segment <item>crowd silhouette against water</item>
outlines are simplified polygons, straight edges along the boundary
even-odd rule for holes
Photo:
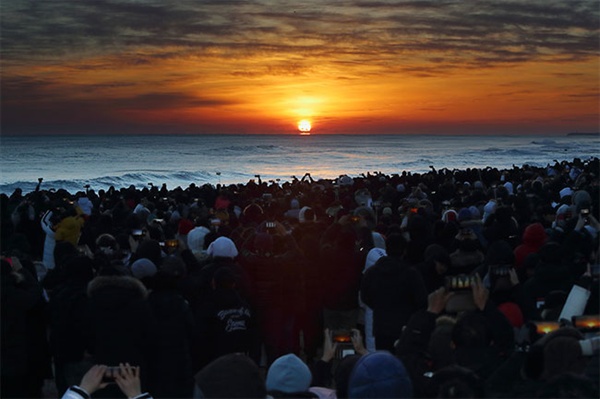
[[[547,167],[519,166],[503,170],[491,167],[394,174],[373,173],[316,180],[309,174],[283,183],[256,178],[244,184],[194,185],[169,189],[166,184],[99,190],[86,187],[76,193],[45,188],[43,178],[32,193],[0,194],[2,263],[1,397],[44,397],[51,380],[59,397],[250,398],[571,397],[598,398],[600,324],[598,283],[599,249],[599,158],[548,163]]]

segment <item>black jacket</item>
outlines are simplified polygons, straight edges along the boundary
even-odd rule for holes
[[[374,321],[374,335],[400,336],[403,327],[408,321],[411,315],[417,311],[426,307],[427,303],[427,289],[420,273],[413,267],[408,265],[398,258],[388,256],[380,259],[375,265],[368,269],[364,275],[361,287],[361,298],[366,305],[373,309]]]
[[[88,351],[93,355],[93,359],[96,364],[104,364],[108,366],[117,366],[121,363],[127,362],[133,366],[140,366],[143,389],[147,388],[148,357],[156,349],[152,347],[152,336],[156,323],[147,299],[147,290],[140,281],[132,277],[124,276],[99,276],[92,280],[88,286],[88,294],[89,300],[86,315],[86,334]]]
[[[150,355],[150,366],[149,370],[150,378],[149,390],[155,398],[186,398],[192,396],[193,390],[192,348],[194,325],[193,314],[190,307],[183,297],[175,289],[157,288],[150,293],[148,300],[157,324],[152,332],[154,349]]]

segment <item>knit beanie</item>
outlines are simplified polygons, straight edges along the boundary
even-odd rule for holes
[[[198,387],[201,391],[202,397],[209,398],[257,398],[264,399],[267,394],[264,381],[259,368],[251,359],[244,355],[240,354],[229,354],[220,357],[210,363],[195,375],[195,380]]]
[[[231,239],[222,236],[218,238],[210,244],[207,250],[207,255],[215,257],[221,257],[234,258],[238,255],[238,251],[234,243]]]
[[[312,375],[308,367],[300,358],[291,353],[280,357],[274,361],[267,372],[266,385],[267,391],[277,391],[285,393],[290,393],[303,392],[307,391],[312,380]]]
[[[348,398],[408,398],[412,397],[413,393],[412,383],[402,361],[387,351],[380,351],[367,354],[363,356],[359,359],[354,367],[349,380],[348,389]]]
[[[189,249],[194,253],[198,253],[203,251],[204,247],[205,237],[210,231],[209,229],[203,226],[198,226],[188,232],[187,239],[187,244]]]
[[[142,279],[146,277],[150,277],[155,275],[158,270],[155,264],[150,260],[146,258],[142,258],[135,261],[131,266],[131,271],[132,275],[138,279]]]

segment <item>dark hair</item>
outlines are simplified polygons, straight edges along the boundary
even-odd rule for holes
[[[491,341],[491,335],[485,318],[479,311],[467,311],[459,318],[452,331],[452,340],[457,348],[464,347],[478,347],[487,346]]]
[[[395,257],[403,256],[407,248],[407,242],[403,235],[394,233],[394,234],[389,235],[386,241],[386,249],[388,256],[397,256]]]
[[[441,369],[435,373],[432,379],[431,394],[430,396],[434,396],[438,398],[484,398],[484,390],[483,383],[479,376],[473,371],[463,367],[457,366],[450,366]]]

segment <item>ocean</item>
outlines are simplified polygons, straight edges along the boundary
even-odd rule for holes
[[[263,180],[290,181],[293,174],[299,178],[308,172],[315,178],[335,178],[342,174],[353,176],[368,172],[397,173],[407,171],[419,173],[428,171],[431,164],[436,168],[463,169],[470,167],[485,167],[510,168],[514,165],[544,166],[555,161],[571,161],[575,158],[587,159],[600,156],[600,136],[575,135],[553,136],[470,136],[422,135],[416,136],[394,135],[312,135],[308,136],[280,135],[210,135],[48,136],[0,137],[0,192],[10,194],[18,187],[28,192],[34,189],[40,176],[44,179],[43,188],[65,189],[73,193],[83,190],[88,183],[93,190],[133,186],[140,188],[150,183],[157,185],[165,183],[169,189],[188,185],[245,183],[259,174]]]

